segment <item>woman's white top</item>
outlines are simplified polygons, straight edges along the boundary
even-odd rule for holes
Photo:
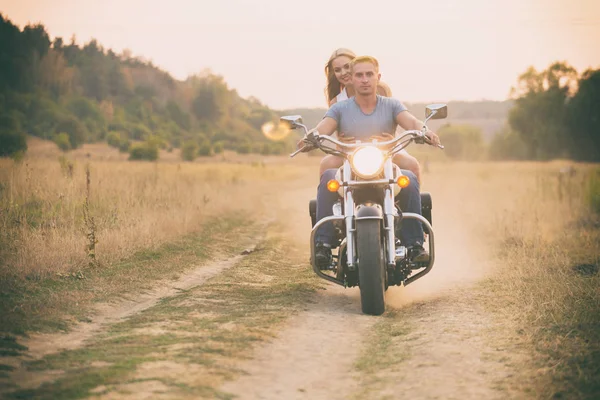
[[[336,96],[336,102],[339,102],[348,99],[348,97],[347,92],[345,86],[340,93]]]

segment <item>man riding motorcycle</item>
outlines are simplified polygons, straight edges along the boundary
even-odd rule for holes
[[[336,103],[328,110],[323,119],[313,130],[320,135],[332,135],[337,129],[339,137],[345,141],[357,141],[388,140],[398,125],[407,130],[419,130],[424,126],[423,122],[414,117],[401,102],[396,99],[379,96],[376,92],[380,77],[378,61],[374,57],[362,56],[352,60],[352,82],[356,93],[354,97]],[[413,262],[428,262],[429,256],[423,246],[423,227],[418,220],[405,220],[402,224],[399,234],[403,244],[409,249],[409,256]],[[316,240],[315,263],[322,269],[331,264],[332,257],[331,248],[335,239],[334,228],[329,224],[325,224],[317,230]],[[329,191],[326,186],[329,181],[335,177],[337,169],[329,169],[322,174],[317,194],[317,221],[333,214],[332,208],[337,199],[337,194]],[[421,203],[419,183],[414,174],[406,169],[401,172],[410,178],[410,185],[401,191],[396,199],[404,212],[421,213]],[[427,130],[426,135],[431,144],[438,145],[440,140],[434,132]],[[305,146],[304,141],[299,141],[298,148]],[[309,151],[311,147],[304,147],[303,151]]]

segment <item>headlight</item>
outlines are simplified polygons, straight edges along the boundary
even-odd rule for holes
[[[379,173],[382,169],[384,161],[384,155],[382,151],[375,147],[361,147],[355,151],[351,159],[351,164],[353,169],[360,177],[368,179],[373,177]]]

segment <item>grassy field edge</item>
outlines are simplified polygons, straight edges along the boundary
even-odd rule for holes
[[[67,330],[72,323],[87,320],[93,304],[97,302],[105,302],[152,287],[164,279],[175,279],[189,268],[208,261],[215,257],[230,257],[238,253],[251,243],[261,228],[243,214],[209,219],[201,231],[159,246],[138,251],[127,258],[114,263],[88,267],[70,275],[60,274],[39,280],[5,279],[0,283],[0,313],[3,317],[0,323],[0,333],[4,338],[0,345],[0,351],[11,353],[12,336],[25,334],[32,331],[50,332],[60,330]]]

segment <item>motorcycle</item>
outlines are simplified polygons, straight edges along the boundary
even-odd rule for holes
[[[385,293],[390,285],[405,286],[414,282],[430,272],[435,260],[434,232],[432,226],[432,201],[429,193],[421,193],[422,214],[403,212],[394,201],[399,192],[410,184],[409,177],[402,175],[400,168],[392,162],[392,157],[412,143],[431,144],[425,134],[428,120],[447,118],[447,108],[446,104],[431,104],[426,107],[426,119],[422,130],[409,130],[389,141],[381,141],[345,143],[326,135],[320,135],[306,128],[300,115],[284,116],[279,120],[291,129],[304,128],[304,147],[291,154],[291,158],[301,152],[319,149],[325,153],[343,157],[344,163],[338,170],[335,178],[327,183],[328,191],[339,193],[339,198],[333,207],[333,215],[316,222],[316,200],[311,200],[309,205],[312,227],[310,242],[312,268],[318,276],[330,282],[346,287],[359,287],[360,291],[362,312],[371,315],[382,315],[385,310]],[[428,262],[413,262],[406,247],[396,236],[396,229],[404,219],[416,219],[423,225],[430,256]],[[318,267],[315,261],[315,235],[318,227],[333,222],[338,240],[333,255],[331,265],[324,269]]]

